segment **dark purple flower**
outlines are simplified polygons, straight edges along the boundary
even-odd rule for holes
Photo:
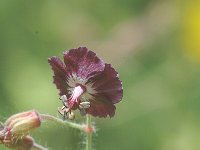
[[[66,112],[71,112],[72,109],[79,109],[83,113],[88,113],[94,116],[102,117],[106,117],[109,115],[110,117],[114,116],[115,112],[115,104],[121,101],[123,95],[122,82],[118,79],[118,74],[110,64],[106,64],[103,60],[97,57],[95,53],[89,50],[85,47],[80,47],[76,49],[72,49],[68,51],[64,52],[64,63],[56,56],[49,58],[48,61],[51,66],[54,73],[54,82],[60,91],[60,95],[64,105],[62,109]]]

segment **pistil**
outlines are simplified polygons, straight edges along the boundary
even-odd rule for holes
[[[67,111],[70,111],[73,107],[76,103],[78,107],[80,101],[79,97],[85,92],[85,88],[83,86],[79,85],[75,87],[70,98],[68,100],[68,104],[69,110]]]

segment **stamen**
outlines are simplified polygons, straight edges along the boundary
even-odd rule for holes
[[[60,99],[65,107],[68,107],[67,96],[66,95],[62,95],[59,99]]]
[[[68,107],[67,109],[64,105],[63,107],[58,107],[58,111],[62,116],[66,115],[64,113],[68,111]]]
[[[58,108],[58,112],[62,115],[64,120],[67,118],[71,119],[71,120],[75,118],[75,116],[73,112],[70,110],[73,108],[74,104],[77,104],[77,107],[79,107],[79,97],[85,92],[85,88],[83,86],[79,85],[75,87],[72,93],[72,94],[68,100],[66,95],[62,95],[59,99],[62,101],[63,105],[60,109],[60,107]],[[88,108],[90,107],[90,103],[88,102],[82,102],[80,107],[84,108]]]
[[[86,109],[90,107],[90,102],[82,102],[79,104],[79,108],[84,109]]]
[[[59,99],[65,102],[66,100],[67,102],[67,98],[66,95],[62,95]]]

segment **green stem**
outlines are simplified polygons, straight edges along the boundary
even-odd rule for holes
[[[85,133],[87,134],[86,141],[86,150],[92,150],[92,133],[94,132],[89,130],[92,128],[91,121],[91,117],[88,113],[86,116],[86,126],[88,130],[89,131]]]
[[[85,125],[81,125],[76,123],[70,122],[66,120],[65,121],[61,119],[55,117],[47,114],[40,114],[40,115],[42,119],[43,120],[47,120],[55,122],[63,125],[66,126],[81,130],[81,131],[85,131]]]

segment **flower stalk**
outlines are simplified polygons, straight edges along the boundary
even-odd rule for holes
[[[88,113],[86,116],[86,135],[87,133],[86,138],[86,150],[92,150],[92,135],[93,131],[91,123],[91,117]]]
[[[70,127],[83,131],[85,131],[85,125],[81,125],[76,123],[67,121],[68,120],[63,120],[47,114],[40,114],[40,115],[42,119],[43,120],[52,121],[56,123],[61,124],[61,125]]]
[[[39,127],[42,122],[45,121],[50,121],[55,123],[58,124],[69,127],[74,128],[86,133],[86,150],[92,150],[92,134],[95,130],[95,129],[92,125],[91,121],[91,117],[88,113],[86,116],[86,123],[84,124],[80,124],[72,122],[68,120],[63,120],[61,119],[48,114],[41,114],[35,111],[26,111],[28,112],[24,112],[16,114],[8,118],[6,122],[0,126],[0,144],[4,144],[7,147],[12,149],[16,149],[29,150],[33,148],[33,149],[38,150],[46,150],[48,149],[36,143],[35,142],[33,138],[28,135],[29,131],[33,130],[38,127]]]

